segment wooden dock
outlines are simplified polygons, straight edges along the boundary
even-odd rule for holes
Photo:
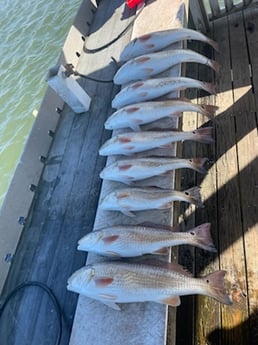
[[[177,345],[192,344],[204,345],[231,344],[258,344],[258,291],[257,286],[258,268],[258,224],[257,220],[258,182],[258,149],[257,126],[258,60],[256,52],[258,40],[257,20],[258,9],[242,11],[216,20],[212,23],[210,36],[219,43],[220,53],[212,55],[221,65],[220,75],[217,81],[217,97],[207,97],[192,92],[188,95],[199,103],[211,103],[219,107],[214,128],[214,145],[209,146],[184,144],[183,155],[208,157],[212,162],[207,176],[194,175],[190,172],[182,173],[182,187],[198,183],[201,187],[201,192],[205,205],[205,209],[182,208],[180,218],[182,230],[191,226],[209,220],[212,224],[212,234],[218,250],[217,255],[210,255],[201,250],[187,247],[181,248],[179,262],[198,274],[206,274],[217,269],[225,269],[227,285],[234,302],[233,307],[223,306],[208,298],[200,297],[187,297],[182,300],[182,305],[177,311]],[[188,130],[212,124],[200,115],[190,114],[183,117],[183,129]],[[192,65],[187,68],[187,74],[203,80],[208,77],[206,69]],[[188,46],[204,53],[209,53],[201,44]]]
[[[227,286],[234,302],[233,307],[223,306],[212,299],[201,296],[182,297],[182,305],[176,309],[168,307],[168,320],[162,337],[153,331],[158,329],[152,325],[153,320],[149,320],[150,328],[145,331],[147,344],[156,337],[167,340],[167,345],[207,345],[256,345],[258,341],[258,253],[258,223],[257,219],[258,183],[257,99],[258,91],[258,59],[257,55],[258,33],[257,23],[258,9],[252,8],[214,20],[208,35],[219,43],[220,55],[201,44],[189,43],[189,47],[205,54],[211,54],[221,65],[220,77],[216,79],[218,95],[210,97],[201,93],[188,92],[187,96],[199,103],[215,104],[219,107],[215,123],[211,124],[207,119],[196,113],[184,115],[182,126],[185,131],[213,124],[215,144],[209,146],[185,143],[180,154],[185,157],[208,157],[211,161],[208,176],[201,176],[190,171],[183,171],[176,176],[183,189],[200,184],[205,209],[198,209],[181,204],[178,221],[182,230],[187,230],[194,226],[208,221],[212,223],[212,235],[218,250],[217,255],[188,247],[179,248],[179,261],[197,275],[202,275],[217,269],[225,269]],[[103,127],[105,119],[112,113],[111,100],[119,89],[111,84],[101,84],[78,78],[79,82],[93,99],[90,113],[75,115],[66,105],[59,115],[59,122],[31,208],[1,296],[1,300],[18,285],[30,279],[45,283],[52,289],[59,301],[64,316],[62,344],[78,345],[74,318],[78,296],[66,290],[66,282],[71,273],[85,264],[86,254],[76,250],[78,239],[93,229],[102,183],[98,176],[107,160],[98,155],[98,149],[110,135]],[[54,343],[58,326],[55,310],[49,298],[35,286],[19,292],[4,311],[0,323],[0,333],[1,345],[49,345]],[[89,25],[92,36],[86,43],[89,48],[96,47],[116,36],[134,16],[134,11],[121,11],[123,1],[103,0],[99,9],[92,5]],[[104,62],[110,61],[111,55],[117,58],[119,52],[134,33],[131,28],[114,47],[102,52],[87,65],[83,51],[75,68],[80,72],[101,79],[111,79],[116,66]],[[206,68],[196,65],[186,65],[186,75],[202,80],[215,78]],[[124,340],[125,344],[137,344],[135,340],[142,331],[140,321],[137,328],[128,330],[137,337]],[[152,307],[159,312],[159,304],[149,304],[146,309],[139,307],[144,318],[153,313]],[[98,35],[98,30],[107,24],[112,26],[108,36]],[[117,330],[114,322],[109,333],[113,336]],[[94,316],[85,315],[85,322]],[[82,313],[84,304],[80,304],[79,309]],[[100,332],[97,323],[95,333]],[[74,329],[71,338],[72,325]]]

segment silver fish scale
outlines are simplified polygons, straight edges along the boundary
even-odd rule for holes
[[[174,271],[170,271],[164,268],[158,267],[153,267],[149,265],[142,264],[138,264],[112,263],[106,263],[101,267],[100,272],[95,265],[95,273],[96,277],[103,274],[103,275],[112,277],[114,280],[112,284],[112,289],[119,288],[129,290],[136,289],[140,289],[141,294],[143,289],[145,289],[152,290],[157,292],[157,289],[170,292],[182,291],[182,289],[189,287],[189,279],[192,278],[184,275]]]

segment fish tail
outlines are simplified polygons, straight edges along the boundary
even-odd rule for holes
[[[206,162],[210,160],[207,158],[194,158],[190,160],[191,162],[192,168],[196,171],[202,174],[207,174],[207,171],[204,165],[205,165]]]
[[[208,60],[208,65],[217,73],[219,73],[221,65],[220,67],[220,64],[216,61],[212,60]]]
[[[219,47],[218,43],[211,39],[209,39],[208,38],[207,43],[213,47],[218,53],[219,51]]]
[[[197,206],[198,207],[204,207],[203,203],[202,203],[200,191],[200,187],[193,187],[189,189],[184,191],[184,193],[188,198],[190,203],[191,203]]]
[[[206,82],[201,82],[202,88],[206,91],[211,94],[216,95],[216,93],[215,84]]]
[[[210,144],[214,142],[213,138],[211,137],[212,131],[212,127],[204,127],[202,128],[197,129],[191,133],[193,133],[193,134],[192,140],[199,141],[197,142],[203,143]]]
[[[207,295],[208,295],[213,298],[220,302],[229,305],[233,304],[229,296],[226,291],[224,284],[224,277],[226,273],[226,271],[222,270],[218,270],[203,277],[202,280],[206,283],[208,288],[207,291]]]
[[[205,250],[207,250],[213,252],[217,252],[216,248],[215,248],[210,232],[211,223],[204,223],[188,231],[190,234],[194,236],[195,245]]]
[[[218,107],[213,105],[209,105],[204,104],[200,105],[201,109],[201,113],[206,116],[211,120],[214,120],[216,111],[220,108]]]

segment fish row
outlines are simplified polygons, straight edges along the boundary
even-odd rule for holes
[[[174,29],[146,34],[133,40],[122,50],[120,61],[127,61],[117,72],[114,78],[114,83],[119,84],[132,83],[122,88],[112,101],[112,107],[118,109],[106,121],[105,128],[111,130],[130,128],[134,132],[117,133],[100,148],[99,154],[104,156],[117,155],[132,156],[125,159],[119,159],[105,167],[99,175],[102,179],[120,182],[131,186],[111,191],[99,203],[99,210],[118,211],[129,217],[135,217],[134,212],[147,210],[170,209],[176,200],[194,204],[198,207],[202,207],[200,188],[194,187],[184,191],[156,188],[131,187],[133,183],[157,176],[162,176],[176,169],[188,168],[203,174],[207,173],[205,165],[208,161],[208,158],[147,157],[150,150],[157,148],[172,148],[175,142],[189,140],[208,144],[213,142],[211,127],[201,128],[188,132],[167,130],[163,131],[142,131],[141,126],[166,118],[178,118],[183,112],[196,111],[213,120],[217,108],[211,105],[197,105],[186,99],[166,99],[161,101],[156,99],[175,91],[190,88],[200,88],[212,94],[217,93],[213,84],[185,77],[173,77],[155,78],[158,74],[179,63],[191,61],[207,65],[218,73],[219,66],[216,62],[188,49],[162,50],[175,42],[189,39],[202,41],[211,45],[214,49],[218,50],[218,44],[199,32],[188,29]],[[211,252],[217,252],[210,233],[210,223],[204,223],[184,233],[167,226],[148,223],[132,225],[124,224],[109,226],[93,231],[79,240],[78,249],[109,257],[117,258],[126,257],[126,261],[116,260],[92,263],[78,270],[68,280],[68,289],[99,301],[116,310],[121,310],[117,303],[124,303],[152,301],[176,307],[180,305],[180,295],[199,294],[211,297],[222,303],[232,304],[224,286],[225,271],[215,271],[204,277],[196,278],[182,266],[155,259],[134,258],[147,254],[158,255],[167,255],[169,247],[184,244],[192,245]],[[143,153],[145,157],[134,157],[139,153]]]

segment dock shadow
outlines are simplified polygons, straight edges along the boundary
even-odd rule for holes
[[[225,329],[227,328],[218,328],[207,335],[207,341],[209,345],[217,345],[217,340],[221,338],[221,344],[226,343],[230,343],[230,339],[232,339],[232,332],[236,335],[239,334],[239,338],[235,337],[234,340],[234,345],[244,345],[242,344],[254,345],[258,344],[258,308],[256,308],[251,314],[249,318],[245,321],[233,328]],[[243,339],[242,333],[247,334],[247,338]]]

